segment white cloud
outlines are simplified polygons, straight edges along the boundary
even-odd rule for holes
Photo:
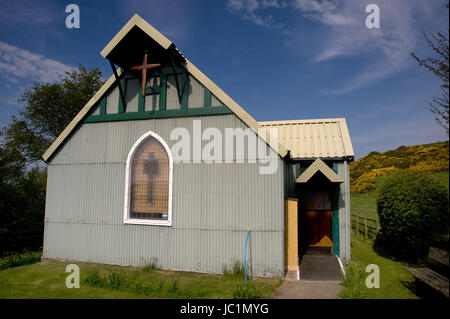
[[[352,16],[348,15],[341,11],[341,7],[338,1],[334,1],[302,0],[295,0],[294,3],[294,8],[301,10],[305,16],[315,19],[325,24],[334,25],[353,25],[357,23],[358,19],[356,19]]]
[[[0,74],[7,80],[13,83],[17,83],[19,79],[24,79],[45,82],[52,82],[58,79],[58,74],[62,74],[66,71],[70,71],[73,67],[52,59],[46,58],[45,56],[31,52],[27,50],[11,45],[0,40]]]
[[[313,62],[321,62],[340,57],[357,57],[364,61],[360,64],[355,64],[354,69],[361,71],[336,88],[323,90],[322,94],[333,95],[345,94],[377,82],[403,70],[414,63],[408,54],[417,50],[423,40],[419,29],[425,25],[448,25],[448,19],[443,18],[442,12],[445,8],[445,0],[432,0],[428,1],[414,0],[377,0],[376,4],[380,7],[381,29],[366,29],[365,20],[369,14],[364,11],[369,2],[365,2],[358,0],[294,0],[290,2],[247,0],[228,0],[227,6],[230,11],[240,13],[242,18],[255,24],[268,27],[279,26],[280,31],[292,26],[280,27],[284,25],[274,21],[270,12],[265,12],[265,16],[261,16],[262,9],[269,9],[274,10],[287,7],[298,12],[302,19],[307,19],[313,22],[309,27],[308,34],[316,34],[319,29],[319,36],[310,38],[314,51]],[[289,42],[298,42],[296,32],[282,32],[289,37]],[[304,51],[303,42],[300,49]]]
[[[278,0],[228,0],[227,5],[228,10],[234,13],[241,15],[242,18],[256,25],[271,28],[279,29],[283,28],[283,23],[281,23],[274,21],[273,16],[267,13],[266,9],[274,8],[279,9],[285,8],[289,5],[286,2]]]

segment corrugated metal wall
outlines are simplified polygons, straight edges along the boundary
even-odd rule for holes
[[[351,244],[350,203],[350,187],[349,170],[349,166],[347,161],[337,161],[337,174],[344,179],[344,183],[340,183],[339,210],[339,218],[340,252],[340,257],[344,263],[350,262],[351,256]]]
[[[138,110],[139,96],[138,97],[139,91],[140,80],[138,79],[127,79],[126,82],[125,98],[126,104],[126,109],[125,107],[126,112],[137,112]]]
[[[158,257],[163,268],[205,272],[220,273],[224,264],[231,264],[233,260],[243,260],[245,238],[247,228],[252,228],[248,250],[248,261],[251,266],[253,275],[282,275],[284,267],[283,250],[284,210],[283,199],[284,195],[283,162],[276,154],[278,169],[275,174],[267,175],[259,174],[259,163],[190,163],[174,163],[173,196],[173,227],[123,224],[124,207],[125,163],[129,150],[138,138],[148,131],[153,131],[162,137],[170,147],[176,142],[169,139],[172,128],[183,127],[192,132],[193,120],[201,120],[202,128],[215,127],[224,132],[225,128],[247,128],[235,115],[193,118],[180,118],[83,124],[52,160],[48,168],[48,179],[44,247],[44,257],[91,262],[127,265],[142,265],[152,257]]]
[[[116,84],[116,86],[108,92],[106,100],[106,113],[109,114],[118,113],[119,97],[119,89]]]
[[[190,76],[189,75],[188,92],[188,107],[192,108],[193,107],[203,107],[204,105],[204,88],[194,77]]]
[[[336,161],[337,165],[337,174],[344,179],[344,183],[340,183],[339,206],[339,234],[340,256],[343,262],[348,263],[351,257],[350,252],[351,243],[350,222],[350,191],[349,168],[347,161]],[[284,169],[285,186],[284,187],[286,197],[296,198],[300,195],[296,193],[295,186],[295,174],[296,170],[295,163],[286,163]]]

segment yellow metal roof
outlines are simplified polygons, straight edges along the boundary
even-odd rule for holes
[[[295,159],[309,159],[320,158],[324,159],[341,158],[354,158],[354,152],[345,118],[333,118],[329,119],[294,120],[259,122],[262,127],[278,129],[278,137],[279,143],[283,145],[285,149],[290,151],[291,157]]]

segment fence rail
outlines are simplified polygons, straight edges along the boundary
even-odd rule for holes
[[[374,237],[376,236],[380,229],[378,217],[374,218],[368,217],[367,216],[363,214],[351,213],[351,221],[352,229],[356,230],[357,235],[363,233],[365,238]]]

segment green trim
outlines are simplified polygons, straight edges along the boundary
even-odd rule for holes
[[[84,122],[87,123],[105,122],[114,121],[132,120],[149,119],[167,118],[180,117],[191,117],[198,116],[215,115],[219,115],[234,114],[228,107],[223,106],[223,107],[206,108],[202,107],[194,108],[182,109],[178,109],[155,111],[137,112],[121,113],[98,115],[92,115],[87,117]]]
[[[296,180],[301,174],[301,167],[300,163],[296,163]]]
[[[204,107],[211,107],[211,93],[206,87],[202,87],[204,88]]]
[[[183,80],[183,86],[181,90],[181,95],[180,108],[183,109],[187,109],[187,104],[188,106],[187,99],[188,99],[187,94],[189,82],[189,75],[187,71],[183,74],[184,79]]]
[[[122,77],[120,80],[119,85],[121,86],[123,94],[124,94],[124,98],[125,100],[126,92],[126,84],[125,77]],[[125,111],[125,106],[123,102],[122,98],[119,97],[118,113],[124,113]]]
[[[138,112],[144,112],[145,110],[145,97],[142,93],[142,87],[141,83],[139,83],[138,98]]]
[[[100,115],[105,115],[106,113],[106,95],[103,97],[102,98],[100,102]]]
[[[159,106],[159,110],[162,111],[166,110],[166,104],[167,86],[167,82],[166,77],[164,73],[160,72],[159,76],[160,78],[160,87]]]
[[[166,76],[161,72],[157,73],[154,73],[150,75],[153,76],[158,76],[160,80],[160,83],[158,88],[156,88],[146,87],[145,91],[145,95],[154,95],[159,94],[159,103],[158,108],[160,111],[166,109],[166,103],[167,85]],[[142,107],[142,111],[145,111],[145,104],[143,109]],[[144,99],[144,105],[145,103],[145,97]]]

